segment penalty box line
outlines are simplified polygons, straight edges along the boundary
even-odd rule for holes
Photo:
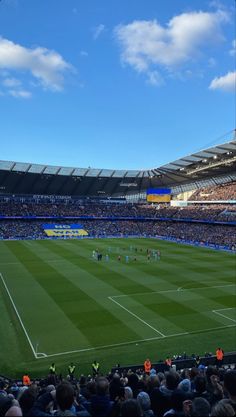
[[[8,296],[10,300],[16,315],[18,319],[24,333],[32,351],[35,358],[36,359],[47,357],[48,356],[44,353],[42,353],[36,352],[36,351],[34,347],[27,331],[22,320],[17,308],[15,304],[8,288],[1,272],[0,273],[0,277],[5,289]]]
[[[112,296],[110,296],[107,298],[116,304],[121,308],[123,309],[138,320],[153,330],[157,333],[164,338],[167,336],[165,335],[161,332],[152,326],[137,315],[128,309],[118,302],[119,301],[114,300]]]
[[[176,292],[186,292],[194,290],[203,290],[215,288],[235,287],[236,289],[236,285],[234,284],[227,284],[223,285],[212,286],[202,287],[196,287],[188,288],[180,287],[175,289],[171,289],[158,291],[149,291],[136,293],[126,294],[113,295],[113,296],[107,298],[115,298],[130,297],[138,295],[145,295],[158,294]]]
[[[222,308],[224,309],[220,309],[212,310],[212,312],[226,319],[234,322],[235,324],[236,322],[236,320],[225,315],[226,314],[221,313],[221,311],[223,311],[232,310],[236,308]]]

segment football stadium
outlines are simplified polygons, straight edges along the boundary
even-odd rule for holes
[[[128,367],[140,365],[146,356],[154,358],[157,367],[166,364],[166,358],[193,363],[198,356],[215,363],[215,345],[224,346],[225,362],[235,362],[236,318],[235,296],[236,200],[236,142],[233,140],[188,156],[149,171],[127,171],[63,167],[5,161],[0,161],[0,209],[1,361],[1,372],[9,376],[23,375],[26,369],[36,376],[43,376],[53,362],[66,375],[68,363],[77,363],[76,372],[89,373],[95,357],[105,373],[117,366]]]
[[[235,127],[236,91],[236,5],[235,0],[96,1],[72,0],[0,0],[0,416],[150,417],[236,417],[236,131]]]

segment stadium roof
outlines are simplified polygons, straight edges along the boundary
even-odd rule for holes
[[[0,161],[0,193],[5,194],[30,194],[61,195],[84,196],[118,196],[145,192],[147,188],[164,187],[174,187],[191,183],[195,183],[204,179],[220,176],[227,174],[233,174],[236,170],[236,139],[217,145],[183,157],[179,159],[159,167],[146,170],[120,170],[96,168],[82,168],[55,166],[39,164],[8,161]]]

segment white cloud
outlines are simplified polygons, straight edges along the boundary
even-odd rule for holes
[[[229,52],[229,53],[231,56],[235,56],[236,54],[236,39],[232,41],[232,48]]]
[[[9,90],[9,94],[14,97],[17,98],[21,98],[28,99],[32,97],[32,95],[30,91],[24,90]]]
[[[45,89],[49,89],[53,91],[60,91],[63,89],[64,79],[64,73],[67,71],[72,69],[72,66],[63,59],[62,56],[55,51],[40,47],[32,48],[27,48],[4,38],[0,38],[0,69],[11,70],[21,70],[30,72],[33,77],[36,78]]]
[[[214,78],[211,83],[209,87],[209,89],[216,90],[220,90],[228,92],[236,92],[236,71],[232,72],[228,72],[226,75],[219,77]]]
[[[4,85],[6,87],[17,87],[21,85],[21,81],[15,78],[6,78],[2,81],[2,85]]]
[[[98,38],[105,29],[105,25],[104,24],[100,24],[96,27],[95,27],[93,32],[94,32],[93,36],[95,40]]]
[[[224,39],[222,32],[222,25],[230,19],[226,11],[218,10],[215,12],[201,12],[203,11],[185,13],[175,16],[168,22],[166,26],[162,26],[157,20],[147,21],[142,20],[134,21],[126,25],[121,24],[114,28],[114,34],[121,48],[121,62],[129,65],[139,72],[147,73],[151,70],[161,67],[165,70],[172,70],[187,63],[193,62],[202,54],[202,49],[211,44],[217,44]]]

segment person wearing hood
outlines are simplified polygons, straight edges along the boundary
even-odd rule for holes
[[[137,399],[137,400],[141,407],[143,411],[143,417],[152,417],[154,416],[154,412],[151,409],[151,401],[149,396],[146,392],[142,391],[138,394]]]

